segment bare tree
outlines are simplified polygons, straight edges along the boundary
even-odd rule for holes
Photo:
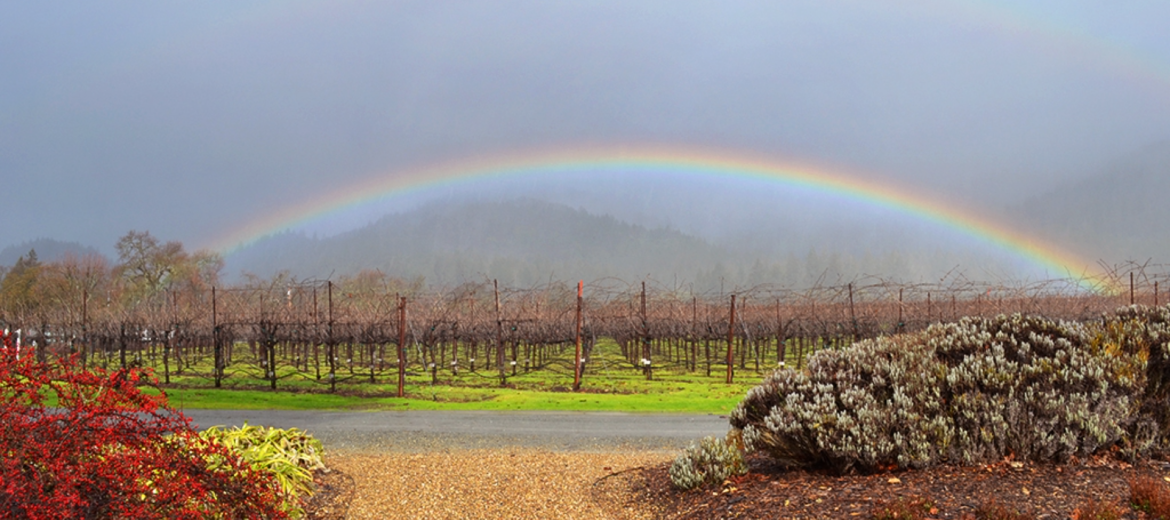
[[[180,242],[172,242],[161,243],[147,231],[141,232],[131,230],[116,243],[115,247],[119,256],[118,272],[129,285],[129,296],[136,299],[145,299],[166,290],[173,281],[173,276],[183,263],[187,261],[188,256]]]

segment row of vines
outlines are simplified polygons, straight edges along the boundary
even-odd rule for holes
[[[504,288],[490,281],[439,291],[416,290],[403,295],[388,287],[346,292],[331,281],[308,281],[158,294],[133,307],[114,305],[100,294],[79,294],[78,304],[30,317],[0,319],[0,325],[17,333],[25,355],[48,356],[79,355],[82,363],[105,367],[152,365],[167,384],[176,375],[218,387],[240,380],[262,380],[274,390],[285,380],[312,381],[332,391],[340,384],[398,382],[400,394],[404,376],[428,375],[437,383],[442,375],[469,371],[501,385],[520,372],[549,371],[566,374],[578,384],[599,341],[612,341],[620,347],[622,362],[651,379],[658,370],[725,376],[730,383],[735,369],[766,370],[789,361],[799,365],[811,351],[845,345],[858,339],[918,330],[936,321],[1021,312],[1068,320],[1087,320],[1127,303],[1160,304],[1159,281],[1141,274],[1136,283],[1132,273],[1111,292],[1087,290],[1079,280],[1064,279],[1009,286],[965,282],[907,285],[871,279],[801,290],[762,286],[721,294],[698,294],[652,282],[598,281],[582,286],[554,283],[538,288]]]

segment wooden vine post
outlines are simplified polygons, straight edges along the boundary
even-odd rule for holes
[[[327,359],[329,367],[329,373],[328,375],[330,388],[330,392],[335,392],[336,384],[336,375],[335,370],[336,366],[336,356],[333,332],[334,321],[333,308],[333,285],[332,281],[327,281],[327,301],[328,305],[327,324]]]
[[[697,336],[696,332],[697,316],[697,297],[692,295],[692,319],[690,325],[690,337],[691,359],[690,371],[697,371]]]
[[[899,287],[898,306],[898,315],[896,331],[900,332],[904,329],[903,310],[903,289]]]
[[[733,384],[734,358],[734,339],[735,311],[736,307],[735,303],[736,295],[732,293],[730,301],[730,313],[726,359],[727,366],[726,379],[727,384]]]
[[[1135,288],[1134,273],[1131,271],[1129,274],[1129,303],[1131,306],[1135,304]]]
[[[780,299],[777,297],[775,310],[777,327],[776,330],[777,343],[776,348],[777,366],[783,366],[786,358],[786,336],[783,321],[781,315],[781,308]]]
[[[214,385],[217,389],[221,387],[224,368],[223,360],[222,343],[220,337],[220,328],[218,324],[217,311],[217,298],[216,287],[212,285],[212,331],[213,353],[213,369]]]
[[[178,327],[177,293],[172,293],[169,289],[167,292],[172,303],[171,308],[171,321],[170,328],[171,334],[166,334],[163,346],[162,356],[164,376],[164,383],[170,384],[170,368],[169,363],[173,337],[173,333]]]
[[[854,303],[853,284],[849,282],[848,286],[849,306],[850,316],[852,327],[853,343],[859,340],[859,329],[858,322],[856,318]]]
[[[499,298],[498,281],[493,279],[496,319],[496,334],[497,346],[496,350],[497,364],[501,387],[505,385],[507,376],[504,365],[505,353],[503,334],[502,318],[500,302]]]
[[[746,361],[749,350],[750,330],[746,328],[747,322],[741,319],[741,328],[744,328],[745,333],[739,340],[739,367],[746,370]],[[741,314],[746,314],[747,305],[746,307],[747,297],[740,299],[738,306],[744,308]]]
[[[406,318],[406,298],[397,294],[399,315],[398,326],[398,343],[397,348],[398,370],[398,375],[397,396],[401,398],[405,396],[404,392],[406,355],[405,344]]]
[[[583,292],[583,279],[578,284],[576,307],[575,360],[575,375],[573,387],[573,391],[579,391],[581,382],[583,364],[582,353],[582,339],[581,335],[582,329],[582,314]]]
[[[643,347],[641,364],[642,363],[644,372],[647,380],[652,380],[652,359],[650,337],[647,315],[645,282],[643,280],[641,291],[640,309],[642,329],[642,335],[641,339]]]
[[[263,365],[266,370],[265,374],[270,383],[270,389],[275,391],[277,387],[275,359],[275,324],[268,321],[265,312],[263,292],[259,298],[260,318],[259,325],[261,354],[263,357]]]
[[[319,314],[317,294],[317,288],[314,284],[312,297],[313,342],[312,341],[313,360],[316,380],[320,380],[321,376],[320,371],[320,361],[319,357],[320,339],[320,331]],[[306,364],[307,367],[307,359]]]

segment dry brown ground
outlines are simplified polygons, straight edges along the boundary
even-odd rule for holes
[[[348,502],[347,519],[500,519],[504,518],[627,519],[654,518],[658,516],[649,503],[627,503],[628,492],[623,486],[597,486],[607,475],[620,474],[636,468],[659,466],[676,455],[669,452],[608,451],[604,452],[564,452],[519,448],[498,448],[489,450],[460,450],[426,453],[383,452],[379,453],[337,453],[327,456],[325,464],[352,479],[352,491],[341,489],[337,502]],[[334,505],[329,512],[316,511],[315,518],[338,518],[344,506]],[[335,485],[340,488],[348,486],[343,478]]]
[[[785,470],[775,467],[766,457],[754,456],[749,459],[749,473],[714,487],[683,492],[672,489],[664,465],[628,472],[610,484],[627,492],[627,501],[654,501],[664,519],[874,519],[875,507],[900,500],[908,502],[916,498],[929,504],[922,517],[935,520],[987,518],[986,513],[994,507],[1020,516],[993,515],[989,518],[1069,519],[1090,498],[1114,504],[1122,519],[1147,519],[1147,515],[1129,507],[1129,481],[1138,477],[1151,477],[1160,483],[1170,479],[1170,468],[1163,462],[1147,461],[1132,466],[1107,456],[1062,465],[1021,463],[1008,460],[988,465],[960,467],[951,466],[864,475],[836,475],[823,472]]]
[[[321,480],[323,501],[313,504],[311,518],[322,519],[438,519],[561,518],[581,519],[872,518],[876,503],[914,497],[930,500],[933,508],[926,518],[941,519],[973,518],[973,512],[995,500],[1001,507],[1039,519],[1069,518],[1089,497],[1116,503],[1126,519],[1144,519],[1146,515],[1126,507],[1129,480],[1139,476],[1170,480],[1170,465],[1152,461],[1132,466],[1106,457],[1066,465],[1002,463],[973,467],[947,467],[891,473],[839,476],[820,472],[788,471],[775,468],[763,457],[752,457],[750,474],[716,487],[683,492],[671,488],[665,469],[676,453],[664,451],[553,451],[523,447],[433,452],[352,452],[329,455],[326,463],[337,470]]]

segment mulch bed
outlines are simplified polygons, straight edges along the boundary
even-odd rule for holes
[[[990,465],[963,467],[946,466],[922,470],[911,470],[842,476],[819,471],[786,470],[776,466],[763,456],[754,455],[749,458],[749,474],[726,481],[722,486],[679,491],[672,488],[665,465],[637,469],[605,479],[598,485],[625,487],[631,504],[651,505],[660,517],[674,519],[831,518],[873,518],[878,506],[900,500],[924,499],[930,503],[925,518],[944,519],[974,518],[977,511],[996,505],[1003,510],[1023,513],[1037,519],[1067,519],[1090,498],[1114,502],[1127,520],[1146,518],[1145,514],[1129,507],[1129,481],[1140,476],[1154,477],[1160,482],[1170,474],[1170,464],[1159,461],[1147,461],[1132,465],[1105,456],[1061,465],[1022,463],[1009,460]]]

